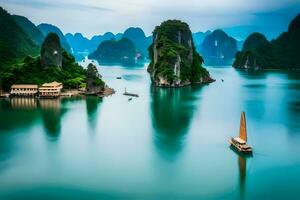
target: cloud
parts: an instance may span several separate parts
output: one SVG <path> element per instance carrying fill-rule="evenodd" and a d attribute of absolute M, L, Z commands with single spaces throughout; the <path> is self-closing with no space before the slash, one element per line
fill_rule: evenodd
<path fill-rule="evenodd" d="M 113 11 L 113 9 L 102 7 L 91 5 L 75 3 L 71 3 L 71 2 L 68 3 L 60 1 L 52 1 L 32 0 L 0 0 L 0 2 L 2 2 L 8 4 L 20 5 L 22 6 L 34 8 L 39 9 L 66 9 L 83 10 L 87 10 L 106 11 Z"/>
<path fill-rule="evenodd" d="M 284 30 L 290 20 L 299 10 L 299 0 L 201 0 L 100 0 L 0 0 L 4 8 L 13 14 L 24 15 L 37 24 L 44 22 L 56 25 L 62 29 L 65 33 L 69 32 L 73 33 L 80 32 L 89 37 L 109 31 L 116 33 L 122 32 L 127 28 L 131 26 L 139 27 L 143 28 L 148 36 L 152 32 L 155 26 L 168 19 L 179 19 L 188 23 L 193 31 L 205 31 L 209 29 L 224 28 L 236 26 L 259 26 L 264 27 L 270 25 L 274 26 L 274 28 Z"/>

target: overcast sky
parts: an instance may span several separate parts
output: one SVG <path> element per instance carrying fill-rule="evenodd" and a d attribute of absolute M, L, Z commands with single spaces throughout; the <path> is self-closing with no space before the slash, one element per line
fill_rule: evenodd
<path fill-rule="evenodd" d="M 190 26 L 193 32 L 204 31 L 211 29 L 237 26 L 244 25 L 258 25 L 286 27 L 289 22 L 296 14 L 300 12 L 300 0 L 0 0 L 0 5 L 6 9 L 12 14 L 24 15 L 36 24 L 44 22 L 53 24 L 59 27 L 64 33 L 71 32 L 71 33 L 80 32 L 89 37 L 109 31 L 116 33 L 122 32 L 127 28 L 131 26 L 142 27 L 148 36 L 151 33 L 154 27 L 167 19 L 179 19 L 187 22 Z"/>

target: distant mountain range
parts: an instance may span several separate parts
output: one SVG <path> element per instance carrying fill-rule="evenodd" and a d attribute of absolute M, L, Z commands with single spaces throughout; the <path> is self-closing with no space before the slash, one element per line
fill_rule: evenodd
<path fill-rule="evenodd" d="M 137 27 L 131 27 L 127 29 L 122 33 L 115 34 L 107 31 L 104 35 L 95 35 L 90 39 L 79 33 L 73 34 L 69 33 L 65 35 L 63 33 L 59 28 L 54 25 L 43 23 L 37 26 L 25 17 L 16 15 L 11 15 L 0 7 L 0 65 L 4 65 L 15 62 L 29 55 L 34 56 L 38 54 L 42 42 L 48 33 L 56 33 L 59 37 L 64 50 L 74 55 L 76 60 L 80 60 L 97 50 L 100 44 L 105 41 L 113 40 L 118 40 L 125 38 L 132 41 L 135 46 L 136 52 L 145 58 L 148 57 L 148 48 L 153 41 L 152 35 L 147 37 L 142 29 Z M 215 64 L 219 65 L 228 64 L 232 64 L 232 60 L 233 56 L 237 50 L 242 50 L 244 41 L 251 33 L 256 32 L 256 27 L 252 26 L 238 26 L 234 27 L 221 29 L 219 36 L 216 36 L 215 31 L 197 32 L 193 33 L 192 35 L 196 51 L 203 55 L 206 64 Z M 279 34 L 279 30 L 269 30 L 265 29 L 260 31 L 269 41 Z M 216 58 L 217 62 L 210 63 L 212 58 Z M 224 58 L 220 60 L 221 56 Z"/>
<path fill-rule="evenodd" d="M 95 51 L 102 42 L 114 39 L 116 40 L 120 40 L 122 38 L 126 38 L 130 40 L 134 43 L 136 50 L 145 57 L 148 57 L 148 48 L 152 41 L 152 36 L 146 37 L 144 32 L 141 28 L 135 27 L 137 28 L 131 27 L 124 31 L 124 33 L 120 33 L 114 34 L 110 32 L 108 32 L 103 35 L 99 35 L 93 36 L 90 40 L 82 35 L 81 33 L 75 33 L 74 35 L 70 33 L 66 34 L 65 37 L 67 41 L 70 45 L 76 58 L 80 60 L 89 53 L 91 53 Z"/>

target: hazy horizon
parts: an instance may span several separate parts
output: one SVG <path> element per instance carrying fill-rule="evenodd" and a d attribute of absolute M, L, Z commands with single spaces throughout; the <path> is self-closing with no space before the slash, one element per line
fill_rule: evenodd
<path fill-rule="evenodd" d="M 233 29 L 238 26 L 249 26 L 253 29 L 274 31 L 275 35 L 281 31 L 285 31 L 290 21 L 300 10 L 300 2 L 297 0 L 267 0 L 263 2 L 256 0 L 223 0 L 221 3 L 216 0 L 205 0 L 201 2 L 194 0 L 188 0 L 183 2 L 178 0 L 170 1 L 146 0 L 142 2 L 138 2 L 121 0 L 110 1 L 106 0 L 88 0 L 84 2 L 77 0 L 67 0 L 63 1 L 53 0 L 49 1 L 41 0 L 0 0 L 1 6 L 12 14 L 25 16 L 37 25 L 41 23 L 48 23 L 59 27 L 65 33 L 80 33 L 89 38 L 95 35 L 103 34 L 107 32 L 117 33 L 122 32 L 129 27 L 140 27 L 145 31 L 146 35 L 150 35 L 155 26 L 168 19 L 178 19 L 187 22 L 193 32 L 212 30 L 219 28 L 229 28 Z"/>

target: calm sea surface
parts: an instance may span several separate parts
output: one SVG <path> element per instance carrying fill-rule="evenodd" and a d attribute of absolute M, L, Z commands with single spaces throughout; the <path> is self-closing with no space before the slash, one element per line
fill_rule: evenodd
<path fill-rule="evenodd" d="M 275 71 L 250 73 L 236 70 L 230 67 L 216 68 L 208 68 L 211 74 L 217 81 L 207 86 L 197 86 L 178 89 L 160 89 L 151 87 L 150 80 L 145 67 L 135 67 L 107 66 L 98 68 L 106 83 L 117 91 L 115 95 L 102 99 L 91 97 L 68 98 L 53 100 L 43 100 L 20 98 L 0 99 L 0 199 L 157 199 L 299 199 L 300 179 L 300 73 Z M 253 157 L 242 157 L 228 147 L 228 138 L 238 135 L 240 115 L 242 111 L 246 112 L 249 142 L 254 148 Z M 128 97 L 122 95 L 126 87 L 129 92 L 139 93 L 140 97 L 128 101 Z M 121 81 L 115 78 L 122 75 Z"/>

